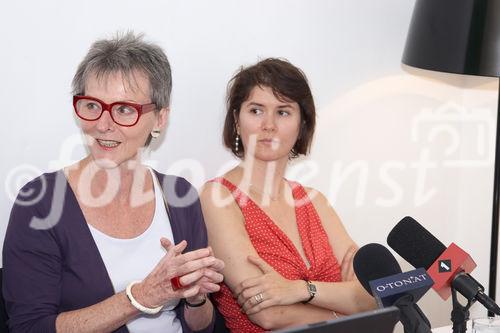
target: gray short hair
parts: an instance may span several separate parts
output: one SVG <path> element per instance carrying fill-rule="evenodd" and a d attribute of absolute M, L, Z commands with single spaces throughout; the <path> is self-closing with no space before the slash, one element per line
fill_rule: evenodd
<path fill-rule="evenodd" d="M 91 45 L 90 49 L 78 68 L 72 82 L 73 95 L 83 95 L 85 92 L 85 85 L 86 81 L 90 75 L 95 75 L 99 78 L 104 77 L 112 73 L 119 72 L 125 75 L 129 80 L 133 78 L 133 71 L 138 70 L 143 72 L 149 80 L 150 86 L 151 101 L 156 104 L 158 110 L 169 106 L 172 86 L 171 68 L 166 55 L 159 45 L 143 41 L 143 34 L 136 35 L 132 32 L 125 33 L 117 33 L 114 38 L 98 40 Z"/>

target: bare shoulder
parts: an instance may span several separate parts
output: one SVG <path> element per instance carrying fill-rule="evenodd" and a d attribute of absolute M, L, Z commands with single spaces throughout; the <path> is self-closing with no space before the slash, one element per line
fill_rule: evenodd
<path fill-rule="evenodd" d="M 210 224 L 215 221 L 219 224 L 228 221 L 241 220 L 242 216 L 241 212 L 235 201 L 231 192 L 227 187 L 220 183 L 216 182 L 207 182 L 200 190 L 200 199 L 204 216 L 208 227 L 210 227 Z"/>
<path fill-rule="evenodd" d="M 342 225 L 340 219 L 335 210 L 334 210 L 327 197 L 320 191 L 310 187 L 304 187 L 305 190 L 318 213 L 324 225 L 332 224 L 338 224 Z"/>
<path fill-rule="evenodd" d="M 307 187 L 303 186 L 309 198 L 313 203 L 316 206 L 322 206 L 324 205 L 332 207 L 331 206 L 327 198 L 323 193 L 318 190 L 311 187 Z"/>
<path fill-rule="evenodd" d="M 243 215 L 233 196 L 229 189 L 222 184 L 215 182 L 209 182 L 200 189 L 200 196 L 202 209 L 209 236 L 209 243 L 213 246 L 215 251 L 223 249 L 229 245 L 235 243 L 233 241 L 248 238 L 244 225 L 245 224 Z"/>
<path fill-rule="evenodd" d="M 199 190 L 200 200 L 207 204 L 213 204 L 218 197 L 225 199 L 232 197 L 232 195 L 228 188 L 222 184 L 218 182 L 213 181 L 209 181 L 204 184 Z"/>
<path fill-rule="evenodd" d="M 328 199 L 323 193 L 316 189 L 309 187 L 304 187 L 309 199 L 310 199 L 321 218 L 322 222 L 329 221 L 333 223 L 341 223 L 339 218 L 337 214 L 330 203 Z"/>

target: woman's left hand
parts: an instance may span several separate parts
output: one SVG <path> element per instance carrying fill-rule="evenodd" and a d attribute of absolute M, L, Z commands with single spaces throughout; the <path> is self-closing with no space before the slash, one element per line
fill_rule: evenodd
<path fill-rule="evenodd" d="M 356 280 L 355 271 L 354 273 L 353 264 L 353 260 L 358 248 L 356 245 L 353 245 L 349 247 L 344 256 L 341 265 L 341 271 L 342 281 L 352 281 Z"/>
<path fill-rule="evenodd" d="M 262 259 L 260 257 L 248 256 L 248 261 L 256 266 L 262 271 L 263 275 L 253 278 L 246 279 L 236 287 L 234 293 L 237 297 L 237 300 L 242 309 L 242 311 L 248 315 L 254 314 L 268 307 L 279 305 L 289 305 L 302 301 L 307 291 L 306 284 L 303 280 L 289 280 L 284 278 Z"/>
<path fill-rule="evenodd" d="M 225 265 L 223 261 L 219 259 L 216 259 L 213 264 L 209 267 L 203 270 L 203 275 L 197 282 L 200 286 L 200 294 L 204 294 L 216 292 L 220 290 L 219 284 L 223 281 L 223 275 L 219 272 L 221 272 Z M 214 254 L 212 248 L 209 246 L 210 255 L 213 256 Z"/>
<path fill-rule="evenodd" d="M 203 268 L 192 272 L 180 278 L 183 279 L 189 278 L 190 281 L 195 281 L 190 285 L 198 285 L 199 289 L 198 293 L 189 299 L 196 299 L 201 297 L 205 297 L 206 294 L 216 292 L 220 290 L 219 282 L 220 284 L 223 280 L 223 276 L 220 272 L 224 267 L 224 263 L 222 260 L 215 258 L 214 263 L 208 267 Z M 174 246 L 168 239 L 162 237 L 161 242 L 162 245 L 167 251 Z M 213 251 L 211 247 L 208 247 L 209 252 L 209 256 L 214 256 Z"/>

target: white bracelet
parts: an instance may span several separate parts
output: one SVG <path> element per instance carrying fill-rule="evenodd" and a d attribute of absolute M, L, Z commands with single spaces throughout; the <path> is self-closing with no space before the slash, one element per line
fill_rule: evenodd
<path fill-rule="evenodd" d="M 126 290 L 126 294 L 129 300 L 134 307 L 138 310 L 144 313 L 149 314 L 156 314 L 162 309 L 163 305 L 155 308 L 149 308 L 144 306 L 137 301 L 133 296 L 131 290 L 133 285 L 134 285 L 141 282 L 142 281 L 133 281 L 127 286 Z"/>

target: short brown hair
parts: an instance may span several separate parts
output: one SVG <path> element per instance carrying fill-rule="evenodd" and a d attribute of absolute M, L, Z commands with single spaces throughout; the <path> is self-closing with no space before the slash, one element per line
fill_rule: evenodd
<path fill-rule="evenodd" d="M 280 100 L 287 99 L 296 102 L 300 106 L 301 123 L 298 137 L 290 153 L 290 157 L 294 158 L 302 154 L 305 155 L 309 152 L 315 128 L 315 107 L 311 91 L 306 77 L 304 73 L 285 59 L 267 58 L 249 67 L 242 67 L 229 82 L 228 87 L 226 106 L 227 110 L 224 127 L 223 134 L 224 145 L 231 150 L 234 155 L 240 158 L 244 156 L 244 149 L 241 144 L 237 152 L 235 149 L 234 142 L 237 134 L 236 123 L 242 103 L 247 100 L 253 88 L 257 86 L 267 87 L 271 88 L 275 96 Z"/>

